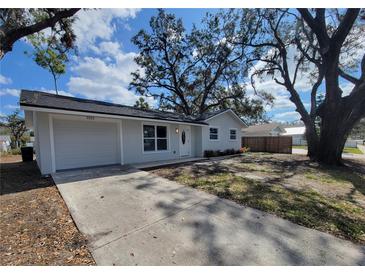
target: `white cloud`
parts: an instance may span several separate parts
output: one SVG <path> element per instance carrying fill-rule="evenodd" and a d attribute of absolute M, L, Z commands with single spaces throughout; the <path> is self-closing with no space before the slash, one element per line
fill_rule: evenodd
<path fill-rule="evenodd" d="M 76 77 L 72 77 L 69 83 L 70 89 L 74 92 L 82 95 L 90 99 L 105 101 L 109 101 L 125 105 L 133 105 L 140 96 L 138 96 L 120 85 L 110 84 L 98 81 L 96 82 L 91 79 Z M 153 106 L 153 100 L 148 99 L 148 102 Z"/>
<path fill-rule="evenodd" d="M 13 83 L 11 82 L 13 81 L 9 78 L 4 76 L 5 75 L 0 74 L 0 84 L 4 84 L 5 85 Z"/>
<path fill-rule="evenodd" d="M 77 37 L 76 42 L 80 51 L 85 51 L 90 48 L 92 49 L 98 39 L 105 40 L 110 40 L 117 27 L 117 24 L 114 24 L 114 20 L 119 20 L 118 25 L 124 26 L 127 19 L 131 18 L 135 18 L 140 9 L 89 9 L 87 10 L 82 10 L 77 13 L 77 18 L 74 24 L 74 30 Z"/>
<path fill-rule="evenodd" d="M 79 63 L 73 66 L 72 71 L 77 75 L 71 77 L 68 85 L 70 92 L 81 95 L 87 98 L 91 99 L 107 101 L 128 105 L 133 105 L 140 96 L 136 95 L 133 91 L 128 90 L 128 85 L 132 79 L 131 72 L 135 71 L 138 67 L 134 60 L 136 54 L 132 52 L 128 53 L 123 53 L 119 48 L 119 52 L 107 61 L 100 58 L 92 57 L 85 57 L 79 60 Z M 153 106 L 154 102 L 152 98 L 145 99 Z"/>
<path fill-rule="evenodd" d="M 290 121 L 299 120 L 300 118 L 300 114 L 298 112 L 294 111 L 287 111 L 289 112 L 284 112 L 276 114 L 273 116 L 273 120 L 281 122 L 286 121 Z"/>
<path fill-rule="evenodd" d="M 122 44 L 114 39 L 117 25 L 123 28 L 127 27 L 126 21 L 131 18 L 135 17 L 139 10 L 133 9 L 99 9 L 95 10 L 88 10 L 78 13 L 79 20 L 75 21 L 75 33 L 77 36 L 77 44 L 82 55 L 77 58 L 73 58 L 73 63 L 71 67 L 72 75 L 67 84 L 69 91 L 73 94 L 82 96 L 91 99 L 106 101 L 128 105 L 133 105 L 140 96 L 136 95 L 133 91 L 128 91 L 128 86 L 132 79 L 131 72 L 137 71 L 138 67 L 134 60 L 136 53 L 132 52 L 125 53 L 122 49 Z M 153 98 L 145 98 L 151 105 L 155 105 Z"/>
<path fill-rule="evenodd" d="M 0 96 L 4 96 L 7 95 L 11 96 L 18 97 L 20 96 L 21 90 L 19 89 L 8 88 L 4 89 L 0 89 Z M 56 94 L 56 92 L 55 90 L 47 89 L 43 87 L 39 88 L 35 88 L 34 90 L 36 90 L 49 93 Z M 58 93 L 60 95 L 69 96 L 74 97 L 74 95 L 68 92 L 61 90 L 59 90 Z M 20 107 L 19 106 L 11 105 L 10 105 L 6 105 L 5 108 L 10 108 L 8 109 Z"/>
<path fill-rule="evenodd" d="M 295 106 L 289 99 L 290 94 L 285 87 L 276 83 L 271 75 L 263 75 L 259 78 L 254 76 L 256 89 L 259 91 L 264 91 L 269 93 L 275 97 L 274 104 L 272 110 L 278 109 L 289 108 Z M 309 91 L 311 87 L 310 78 L 309 72 L 313 71 L 314 66 L 312 66 L 305 72 L 298 73 L 295 85 L 296 90 L 301 94 Z M 295 68 L 296 63 L 295 58 L 296 51 L 294 47 L 289 47 L 288 52 L 288 68 L 290 73 L 291 79 L 293 79 Z M 249 72 L 248 76 L 251 77 L 255 71 L 263 68 L 266 63 L 262 61 L 258 61 L 255 65 Z M 274 77 L 276 77 L 279 81 L 283 81 L 279 73 L 275 73 Z M 268 52 L 267 55 L 273 54 L 273 52 Z M 248 86 L 248 89 L 252 89 L 252 87 Z"/>
<path fill-rule="evenodd" d="M 346 82 L 340 84 L 340 88 L 341 88 L 343 92 L 342 95 L 343 97 L 349 95 L 353 88 L 354 88 L 354 84 L 350 82 L 346 81 Z"/>
<path fill-rule="evenodd" d="M 264 109 L 268 112 L 274 114 L 272 118 L 274 120 L 280 122 L 294 121 L 300 119 L 300 114 L 292 109 L 296 106 L 289 100 L 290 94 L 284 86 L 277 84 L 271 75 L 263 75 L 260 77 L 254 77 L 256 89 L 259 91 L 264 91 L 270 94 L 275 98 L 272 106 L 269 105 Z M 303 95 L 309 92 L 312 86 L 310 79 L 310 73 L 315 69 L 313 65 L 310 65 L 309 69 L 304 72 L 299 72 L 296 80 L 295 87 L 299 94 L 305 107 L 309 110 L 310 104 L 307 99 Z M 296 64 L 295 55 L 297 50 L 293 47 L 288 48 L 288 67 L 290 74 L 292 80 L 293 78 Z M 261 69 L 267 64 L 259 60 L 249 72 L 249 78 L 257 70 Z M 279 81 L 283 82 L 283 81 L 279 73 L 275 73 L 274 77 L 276 77 Z M 247 88 L 252 90 L 250 84 Z M 273 52 L 269 52 L 266 54 L 273 54 Z"/>
<path fill-rule="evenodd" d="M 274 104 L 274 108 L 277 109 L 290 108 L 294 106 L 294 105 L 289 99 L 289 95 L 276 95 L 275 97 Z"/>
<path fill-rule="evenodd" d="M 135 53 L 129 53 L 125 54 L 121 52 L 115 57 L 114 62 L 106 62 L 103 59 L 95 57 L 85 57 L 81 59 L 78 64 L 74 65 L 71 69 L 74 73 L 86 78 L 93 79 L 94 81 L 103 82 L 111 84 L 115 83 L 118 84 L 128 85 L 131 80 L 131 76 L 130 73 L 134 71 L 139 67 L 137 65 L 134 61 Z"/>
<path fill-rule="evenodd" d="M 5 105 L 4 108 L 9 109 L 19 109 L 19 105 L 13 105 L 7 104 L 9 105 Z"/>
<path fill-rule="evenodd" d="M 344 66 L 344 67 L 348 67 L 355 71 L 359 68 L 365 49 L 365 36 L 363 35 L 365 30 L 365 24 L 355 24 L 351 30 L 344 44 L 345 45 L 342 49 L 340 56 L 340 64 Z"/>
<path fill-rule="evenodd" d="M 119 54 L 120 50 L 120 44 L 117 42 L 104 41 L 100 43 L 99 42 L 98 51 L 97 53 L 101 54 L 103 53 L 110 56 L 115 56 Z"/>
<path fill-rule="evenodd" d="M 20 93 L 20 90 L 18 89 L 8 88 L 4 88 L 6 89 L 0 89 L 0 96 L 10 95 L 11 96 L 18 97 Z"/>

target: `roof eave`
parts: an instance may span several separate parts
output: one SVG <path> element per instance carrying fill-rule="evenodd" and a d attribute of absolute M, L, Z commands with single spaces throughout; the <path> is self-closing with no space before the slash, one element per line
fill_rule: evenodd
<path fill-rule="evenodd" d="M 207 126 L 208 124 L 204 122 L 186 121 L 179 120 L 175 119 L 168 119 L 154 118 L 138 116 L 126 115 L 117 114 L 102 112 L 91 111 L 81 110 L 72 110 L 64 108 L 52 107 L 23 103 L 19 103 L 22 110 L 29 110 L 45 112 L 52 112 L 68 114 L 81 115 L 89 114 L 91 116 L 97 116 L 115 118 L 119 117 L 122 118 L 136 120 L 162 121 L 166 122 L 182 124 L 186 124 L 200 126 Z"/>
<path fill-rule="evenodd" d="M 246 123 L 231 109 L 226 109 L 228 110 L 223 111 L 212 116 L 202 121 L 206 121 L 205 122 L 210 120 L 222 114 L 229 112 L 231 112 L 240 122 L 242 124 L 246 127 L 248 127 Z"/>

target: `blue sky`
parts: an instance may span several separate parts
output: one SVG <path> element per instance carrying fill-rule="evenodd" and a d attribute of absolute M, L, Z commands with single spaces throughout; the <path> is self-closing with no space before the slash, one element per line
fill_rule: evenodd
<path fill-rule="evenodd" d="M 131 105 L 137 100 L 137 95 L 127 89 L 130 79 L 130 73 L 137 68 L 133 60 L 138 50 L 130 40 L 139 30 L 149 28 L 149 19 L 157 13 L 156 9 L 131 10 L 127 9 L 100 9 L 79 12 L 77 21 L 74 28 L 77 36 L 78 55 L 72 57 L 67 66 L 67 73 L 61 76 L 58 81 L 60 94 L 106 101 Z M 24 54 L 24 51 L 31 51 L 31 47 L 24 41 L 18 41 L 14 46 L 13 51 L 6 55 L 0 64 L 0 96 L 1 104 L 0 115 L 12 113 L 17 107 L 20 89 L 31 89 L 49 92 L 54 92 L 54 84 L 50 73 L 36 65 L 32 59 Z M 260 88 L 271 89 L 277 99 L 273 108 L 267 108 L 269 117 L 279 121 L 293 121 L 298 119 L 298 115 L 294 110 L 292 103 L 288 99 L 288 93 L 269 79 L 265 79 Z M 193 23 L 198 24 L 207 11 L 213 12 L 216 10 L 202 9 L 168 9 L 168 11 L 183 19 L 184 26 L 189 29 Z M 303 91 L 301 95 L 305 102 L 309 103 L 309 95 L 303 82 Z"/>

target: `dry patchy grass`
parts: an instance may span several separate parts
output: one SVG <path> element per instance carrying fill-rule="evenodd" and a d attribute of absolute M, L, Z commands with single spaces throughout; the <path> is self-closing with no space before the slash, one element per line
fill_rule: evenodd
<path fill-rule="evenodd" d="M 157 169 L 152 172 L 191 187 L 206 191 L 220 197 L 232 200 L 238 203 L 268 212 L 305 226 L 333 234 L 339 237 L 351 240 L 358 243 L 365 243 L 365 175 L 361 163 L 349 163 L 350 166 L 338 168 L 323 167 L 309 161 L 305 156 L 255 153 L 249 153 L 244 156 L 213 162 L 206 161 L 201 163 L 187 164 Z"/>

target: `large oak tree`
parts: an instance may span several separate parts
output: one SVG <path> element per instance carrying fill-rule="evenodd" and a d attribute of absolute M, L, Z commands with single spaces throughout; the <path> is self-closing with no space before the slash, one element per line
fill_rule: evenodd
<path fill-rule="evenodd" d="M 247 70 L 242 58 L 245 53 L 245 48 L 232 42 L 236 36 L 244 37 L 249 28 L 239 25 L 238 15 L 231 11 L 226 14 L 207 14 L 199 27 L 193 26 L 191 31 L 185 30 L 182 20 L 160 9 L 157 15 L 150 19 L 150 30 L 141 30 L 132 40 L 140 51 L 135 60 L 141 69 L 133 73 L 133 80 L 130 85 L 130 89 L 135 89 L 140 95 L 151 96 L 159 100 L 159 107 L 166 110 L 171 110 L 188 115 L 197 115 L 210 111 L 230 107 L 251 120 L 261 119 L 263 115 L 263 101 L 270 101 L 271 97 L 264 93 L 260 94 L 261 98 L 254 99 L 247 94 L 243 80 L 246 76 Z"/>
<path fill-rule="evenodd" d="M 15 112 L 6 116 L 0 118 L 0 126 L 4 127 L 9 129 L 11 136 L 12 142 L 11 147 L 14 148 L 19 148 L 21 141 L 22 136 L 23 136 L 27 129 L 25 125 L 25 122 L 23 118 L 19 116 L 19 110 L 16 110 Z"/>
<path fill-rule="evenodd" d="M 236 42 L 252 49 L 247 56 L 248 63 L 252 65 L 252 72 L 253 84 L 255 85 L 254 79 L 271 76 L 277 84 L 282 86 L 289 92 L 290 98 L 306 127 L 306 136 L 308 144 L 308 156 L 314 160 L 328 164 L 341 164 L 341 157 L 345 142 L 354 125 L 365 115 L 365 74 L 364 35 L 364 23 L 361 19 L 359 9 L 336 10 L 316 9 L 312 10 L 304 9 L 295 10 L 285 9 L 257 9 L 248 13 L 243 10 L 241 19 L 243 24 L 247 21 L 253 22 L 250 39 L 243 37 Z M 310 90 L 310 106 L 308 110 L 300 95 L 304 90 Z M 346 95 L 340 86 L 347 83 L 353 84 L 352 90 Z M 306 88 L 303 87 L 303 79 L 305 75 L 308 79 Z M 325 100 L 317 100 L 322 91 Z M 315 129 L 319 119 L 319 130 Z M 301 85 L 297 86 L 300 80 Z"/>

